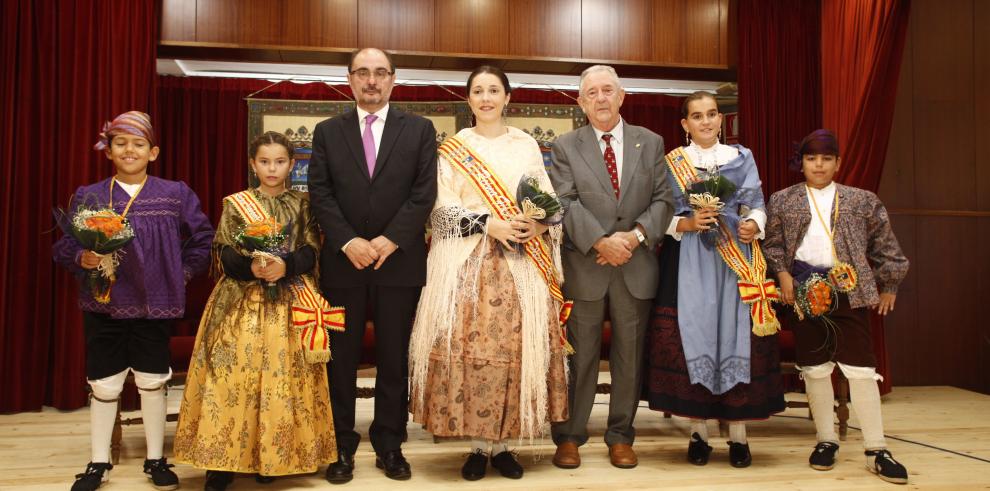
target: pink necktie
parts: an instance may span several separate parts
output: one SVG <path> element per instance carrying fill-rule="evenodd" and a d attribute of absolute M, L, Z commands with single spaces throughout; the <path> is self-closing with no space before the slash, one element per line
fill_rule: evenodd
<path fill-rule="evenodd" d="M 372 125 L 378 118 L 375 114 L 368 114 L 365 118 L 365 127 L 362 138 L 364 151 L 369 174 L 369 176 L 373 176 L 376 162 L 376 150 Z"/>

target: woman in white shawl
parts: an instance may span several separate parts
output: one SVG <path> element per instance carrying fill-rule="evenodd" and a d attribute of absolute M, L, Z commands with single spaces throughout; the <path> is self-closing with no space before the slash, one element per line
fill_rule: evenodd
<path fill-rule="evenodd" d="M 523 217 L 516 203 L 516 189 L 522 179 L 532 180 L 542 191 L 553 192 L 537 142 L 523 131 L 506 126 L 501 115 L 512 91 L 504 71 L 485 65 L 475 70 L 467 81 L 469 104 L 476 119 L 476 126 L 461 131 L 442 145 L 438 162 L 438 198 L 431 216 L 432 234 L 427 283 L 421 297 L 410 344 L 411 406 L 414 420 L 439 437 L 471 437 L 472 449 L 461 471 L 467 481 L 484 477 L 488 461 L 505 477 L 519 479 L 524 472 L 505 442 L 510 438 L 535 438 L 544 434 L 549 423 L 567 420 L 566 344 L 561 325 L 560 269 L 559 250 L 562 227 Z"/>

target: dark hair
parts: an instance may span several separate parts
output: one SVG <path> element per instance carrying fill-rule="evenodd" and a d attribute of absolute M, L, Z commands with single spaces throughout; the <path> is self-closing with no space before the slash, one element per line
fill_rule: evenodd
<path fill-rule="evenodd" d="M 687 119 L 689 112 L 689 104 L 694 101 L 701 100 L 707 98 L 709 98 L 716 102 L 717 107 L 717 101 L 714 94 L 706 91 L 695 91 L 687 96 L 684 100 L 682 106 L 682 117 Z"/>
<path fill-rule="evenodd" d="M 281 133 L 272 131 L 268 131 L 254 139 L 249 146 L 249 158 L 252 159 L 256 158 L 258 151 L 261 146 L 274 144 L 283 146 L 286 149 L 290 159 L 294 156 L 295 148 L 287 136 Z"/>
<path fill-rule="evenodd" d="M 356 57 L 361 53 L 365 51 L 372 50 L 378 51 L 382 53 L 386 58 L 389 65 L 389 71 L 395 73 L 395 67 L 393 59 L 391 54 L 387 51 L 377 48 L 368 47 L 366 48 L 361 48 L 351 52 L 349 61 L 348 66 L 348 72 L 353 71 L 353 64 Z"/>
<path fill-rule="evenodd" d="M 823 129 L 818 129 L 813 131 L 803 138 L 802 141 L 794 145 L 794 151 L 789 162 L 790 169 L 799 173 L 802 169 L 802 164 L 804 155 L 815 155 L 817 154 L 839 156 L 839 145 L 837 137 L 831 130 Z"/>
<path fill-rule="evenodd" d="M 465 87 L 468 94 L 470 94 L 471 86 L 474 79 L 477 76 L 485 73 L 495 75 L 501 81 L 504 90 L 506 94 L 511 94 L 511 87 L 508 79 L 504 71 L 497 67 L 489 65 L 482 65 L 475 69 L 469 76 Z"/>

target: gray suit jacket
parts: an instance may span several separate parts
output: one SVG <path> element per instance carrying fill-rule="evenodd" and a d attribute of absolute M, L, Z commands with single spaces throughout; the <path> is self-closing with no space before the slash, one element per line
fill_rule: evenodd
<path fill-rule="evenodd" d="M 597 252 L 591 247 L 600 238 L 618 231 L 629 231 L 638 223 L 644 228 L 647 239 L 646 247 L 637 248 L 629 262 L 620 267 L 627 288 L 635 298 L 650 299 L 656 295 L 658 280 L 658 260 L 653 248 L 663 238 L 673 214 L 672 194 L 664 161 L 664 146 L 662 137 L 645 128 L 623 123 L 623 170 L 620 185 L 620 199 L 616 199 L 599 145 L 592 127 L 588 125 L 560 136 L 552 147 L 553 165 L 549 172 L 553 185 L 565 208 L 564 225 L 565 236 L 562 253 L 565 297 L 589 302 L 602 299 L 606 292 L 613 267 L 596 265 Z"/>

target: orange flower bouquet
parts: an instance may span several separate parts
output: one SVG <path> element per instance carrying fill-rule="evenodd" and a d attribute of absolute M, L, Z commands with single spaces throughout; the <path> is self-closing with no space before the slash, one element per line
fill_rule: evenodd
<path fill-rule="evenodd" d="M 288 237 L 291 224 L 282 225 L 272 217 L 268 219 L 246 223 L 235 236 L 236 240 L 251 253 L 252 257 L 259 258 L 264 266 L 267 261 L 282 261 L 284 256 L 288 253 Z M 277 283 L 267 283 L 265 288 L 266 296 L 270 301 L 279 298 L 280 291 Z"/>
<path fill-rule="evenodd" d="M 799 319 L 803 320 L 806 315 L 816 318 L 823 318 L 834 310 L 837 302 L 836 291 L 826 278 L 815 272 L 805 281 L 796 287 L 795 296 L 795 309 Z"/>
<path fill-rule="evenodd" d="M 79 207 L 71 218 L 61 211 L 56 211 L 56 219 L 65 233 L 75 238 L 83 248 L 91 251 L 102 257 L 98 267 L 88 272 L 85 282 L 95 300 L 104 304 L 109 303 L 111 289 L 116 280 L 115 272 L 120 260 L 121 249 L 132 241 L 135 237 L 133 229 L 127 219 L 110 208 L 95 208 Z"/>

